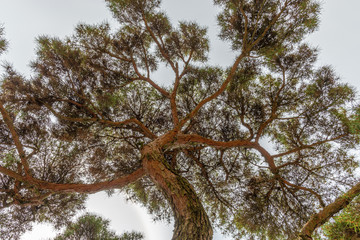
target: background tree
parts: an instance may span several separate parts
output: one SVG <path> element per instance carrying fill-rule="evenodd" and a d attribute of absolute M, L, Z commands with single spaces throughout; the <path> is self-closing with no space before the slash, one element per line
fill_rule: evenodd
<path fill-rule="evenodd" d="M 280 1 L 214 1 L 224 9 L 218 17 L 222 39 L 230 42 L 237 57 L 227 70 L 205 64 L 209 47 L 205 29 L 192 22 L 181 22 L 174 28 L 165 13 L 161 11 L 159 1 L 152 0 L 140 1 L 112 0 L 106 2 L 120 24 L 117 30 L 111 31 L 108 24 L 90 25 L 80 24 L 72 37 L 63 40 L 44 36 L 38 38 L 37 58 L 32 64 L 35 74 L 30 80 L 20 75 L 10 66 L 6 66 L 1 89 L 0 109 L 1 113 L 1 197 L 2 217 L 10 220 L 1 222 L 2 236 L 14 239 L 33 221 L 50 221 L 60 225 L 66 224 L 74 210 L 81 209 L 87 193 L 123 188 L 132 199 L 143 203 L 158 218 L 175 217 L 174 239 L 212 239 L 212 226 L 221 228 L 236 237 L 249 236 L 275 239 L 295 237 L 303 224 L 316 212 L 318 217 L 310 219 L 302 232 L 303 238 L 310 238 L 314 229 L 348 204 L 359 192 L 358 179 L 353 174 L 358 162 L 348 152 L 358 144 L 359 113 L 353 89 L 340 81 L 330 67 L 315 69 L 316 51 L 301 40 L 317 27 L 319 6 L 315 1 L 284 0 Z M 171 87 L 160 87 L 152 77 L 161 62 L 175 73 Z M 350 187 L 351 194 L 345 199 L 337 196 Z M 12 231 L 15 226 L 21 226 L 20 231 Z"/>
<path fill-rule="evenodd" d="M 109 229 L 109 220 L 104 219 L 101 217 L 90 213 L 86 213 L 78 218 L 75 222 L 67 226 L 63 233 L 57 235 L 54 240 L 111 240 L 138 240 L 143 239 L 143 234 L 136 232 L 128 232 L 124 233 L 120 236 L 116 235 L 116 233 Z"/>

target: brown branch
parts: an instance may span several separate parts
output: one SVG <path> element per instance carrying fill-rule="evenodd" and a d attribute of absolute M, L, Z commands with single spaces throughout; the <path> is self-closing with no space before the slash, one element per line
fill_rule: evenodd
<path fill-rule="evenodd" d="M 247 140 L 236 140 L 227 142 L 217 141 L 207 138 L 201 136 L 196 134 L 178 134 L 177 137 L 177 142 L 175 143 L 181 144 L 185 144 L 191 142 L 199 143 L 204 144 L 215 147 L 221 148 L 242 147 L 248 147 L 250 148 L 255 146 L 256 144 Z"/>
<path fill-rule="evenodd" d="M 323 201 L 321 196 L 313 190 L 305 187 L 296 185 L 291 183 L 284 179 L 280 177 L 278 177 L 281 181 L 287 185 L 300 190 L 307 191 L 316 196 L 318 199 L 321 206 L 324 207 L 325 205 L 324 201 Z"/>
<path fill-rule="evenodd" d="M 0 166 L 0 173 L 1 173 L 15 179 L 15 180 L 22 181 L 26 181 L 26 178 L 18 173 L 16 173 L 16 172 L 4 167 Z"/>
<path fill-rule="evenodd" d="M 129 119 L 119 122 L 114 122 L 109 120 L 105 120 L 97 118 L 73 118 L 64 116 L 57 112 L 48 104 L 44 104 L 55 116 L 61 119 L 72 122 L 96 122 L 111 126 L 119 126 L 126 125 L 130 123 L 134 123 L 139 126 L 145 135 L 151 139 L 155 139 L 157 136 L 148 129 L 142 122 L 135 118 Z"/>
<path fill-rule="evenodd" d="M 145 135 L 151 139 L 154 139 L 158 137 L 148 129 L 142 122 L 135 118 L 133 118 L 131 119 L 126 120 L 119 122 L 115 122 L 107 120 L 101 120 L 98 122 L 108 125 L 115 126 L 119 126 L 126 125 L 130 123 L 133 123 L 137 125 L 141 128 Z"/>
<path fill-rule="evenodd" d="M 177 110 L 176 99 L 177 91 L 180 84 L 180 81 L 182 78 L 186 73 L 188 66 L 189 63 L 192 57 L 193 51 L 192 49 L 191 51 L 188 58 L 185 63 L 185 65 L 181 74 L 179 76 L 178 70 L 176 70 L 176 76 L 173 90 L 170 96 L 171 111 L 172 113 L 173 121 L 175 126 L 178 125 L 179 121 Z M 178 69 L 178 65 L 176 66 L 177 68 L 175 69 Z"/>
<path fill-rule="evenodd" d="M 279 14 L 277 14 L 271 22 L 263 32 L 260 36 L 260 37 L 255 40 L 250 46 L 250 49 L 254 47 L 257 44 L 264 38 L 266 34 L 276 22 L 280 17 L 281 15 L 285 10 L 287 6 L 288 2 L 289 1 L 286 1 L 283 7 L 280 11 Z"/>
<path fill-rule="evenodd" d="M 65 192 L 88 193 L 93 193 L 105 190 L 120 188 L 125 186 L 137 180 L 145 175 L 145 172 L 143 168 L 140 168 L 135 171 L 125 176 L 122 176 L 114 180 L 97 183 L 89 184 L 60 184 L 47 182 L 39 180 L 33 180 L 29 182 L 33 184 L 41 189 L 54 191 L 55 192 Z"/>
<path fill-rule="evenodd" d="M 243 49 L 244 51 L 247 47 L 247 43 L 248 29 L 248 16 L 247 18 L 246 14 L 243 9 L 242 3 L 240 3 L 240 7 L 239 8 L 245 20 L 245 27 L 243 39 Z"/>
<path fill-rule="evenodd" d="M 170 58 L 157 38 L 154 33 L 151 29 L 148 24 L 148 22 L 146 18 L 144 13 L 142 13 L 142 16 L 146 29 L 150 34 L 150 35 L 155 42 L 159 49 L 161 54 L 168 62 L 172 68 L 175 73 L 178 71 L 174 63 Z"/>
<path fill-rule="evenodd" d="M 186 150 L 184 150 L 185 154 L 189 156 L 199 167 L 201 171 L 201 173 L 208 183 L 211 189 L 215 196 L 219 201 L 230 209 L 234 208 L 233 207 L 226 199 L 219 195 L 219 194 L 212 182 L 211 183 L 210 177 L 206 169 L 205 165 L 201 162 L 199 158 L 195 157 L 190 151 Z"/>
<path fill-rule="evenodd" d="M 240 114 L 237 108 L 236 110 L 239 115 L 242 125 L 246 127 L 249 131 L 250 137 L 249 135 L 249 140 L 253 138 L 254 134 L 253 130 L 249 124 L 245 122 L 244 115 L 245 117 L 245 115 L 244 111 L 245 112 L 243 100 L 242 98 L 241 102 L 242 100 L 241 108 L 241 112 Z"/>
<path fill-rule="evenodd" d="M 204 99 L 183 119 L 180 122 L 175 128 L 176 130 L 180 130 L 183 125 L 190 119 L 192 119 L 205 104 L 211 101 L 216 98 L 225 91 L 228 85 L 231 81 L 242 59 L 244 58 L 246 54 L 245 53 L 241 53 L 240 55 L 235 61 L 226 79 L 218 90 L 210 96 Z"/>
<path fill-rule="evenodd" d="M 82 184 L 78 183 L 70 184 L 61 184 L 48 182 L 30 177 L 29 176 L 25 177 L 15 172 L 4 167 L 0 166 L 0 172 L 19 181 L 29 183 L 27 184 L 33 185 L 40 189 L 45 190 L 49 190 L 53 192 L 65 192 L 88 193 L 94 193 L 100 191 L 112 189 L 119 188 L 123 187 L 137 180 L 145 175 L 145 171 L 142 167 L 129 174 L 125 176 L 122 176 L 114 180 L 97 183 L 89 184 Z"/>
<path fill-rule="evenodd" d="M 260 20 L 260 16 L 263 12 L 264 7 L 266 2 L 267 2 L 267 0 L 263 0 L 262 4 L 261 5 L 260 9 L 257 14 L 256 18 L 256 22 L 254 30 L 251 37 L 251 41 L 253 41 L 255 36 L 255 34 L 258 28 L 258 24 Z"/>
<path fill-rule="evenodd" d="M 167 98 L 171 97 L 170 96 L 170 94 L 165 90 L 158 85 L 148 77 L 146 77 L 142 75 L 137 67 L 135 60 L 134 60 L 132 56 L 132 60 L 131 62 L 135 71 L 139 78 L 139 79 L 147 82 L 153 87 L 157 90 L 164 96 Z"/>
<path fill-rule="evenodd" d="M 269 166 L 272 173 L 277 174 L 278 170 L 275 164 L 273 157 L 268 153 L 266 149 L 265 149 L 257 143 L 256 142 L 252 142 L 248 140 L 236 140 L 225 142 L 221 141 L 217 141 L 194 134 L 178 134 L 178 136 L 177 143 L 182 144 L 192 142 L 200 143 L 215 147 L 221 148 L 242 147 L 246 147 L 258 150 L 265 159 Z"/>
<path fill-rule="evenodd" d="M 8 127 L 10 131 L 12 138 L 16 147 L 18 153 L 21 160 L 21 162 L 24 168 L 25 174 L 28 175 L 29 173 L 29 166 L 27 161 L 25 152 L 22 145 L 20 141 L 20 139 L 16 131 L 13 121 L 8 113 L 4 107 L 2 101 L 0 101 L 0 111 L 4 121 Z"/>
<path fill-rule="evenodd" d="M 277 117 L 277 115 L 276 113 L 278 109 L 278 100 L 280 96 L 280 94 L 285 87 L 286 85 L 286 79 L 285 70 L 284 70 L 281 65 L 282 71 L 282 77 L 283 77 L 281 86 L 277 92 L 275 97 L 273 101 L 272 102 L 272 108 L 270 117 L 263 123 L 262 123 L 257 132 L 255 140 L 257 142 L 260 138 L 262 134 L 262 133 L 268 125 L 274 121 Z"/>
<path fill-rule="evenodd" d="M 228 85 L 232 80 L 235 73 L 242 59 L 248 55 L 251 49 L 262 40 L 273 25 L 274 25 L 281 15 L 285 10 L 288 3 L 287 1 L 284 6 L 279 13 L 279 14 L 274 17 L 274 18 L 264 31 L 259 38 L 254 41 L 248 48 L 243 48 L 243 50 L 240 55 L 236 59 L 226 79 L 221 86 L 215 93 L 201 101 L 185 118 L 181 120 L 179 124 L 175 127 L 175 130 L 180 130 L 181 128 L 188 120 L 193 118 L 202 107 L 202 106 L 216 98 L 225 91 Z"/>
<path fill-rule="evenodd" d="M 313 143 L 314 144 L 307 145 L 303 145 L 297 148 L 292 149 L 286 152 L 285 152 L 278 154 L 272 155 L 273 158 L 276 158 L 291 154 L 291 153 L 298 152 L 298 151 L 314 147 L 322 144 L 325 143 L 337 140 L 348 135 L 349 134 L 343 134 L 336 137 L 329 139 Z"/>
<path fill-rule="evenodd" d="M 360 194 L 360 183 L 358 183 L 354 186 L 344 194 L 335 199 L 335 201 L 325 207 L 320 211 L 312 216 L 311 217 L 308 222 L 304 225 L 300 232 L 299 236 L 299 240 L 311 240 L 313 232 L 319 227 L 325 223 L 332 217 L 337 213 L 343 209 L 350 204 L 353 199 Z"/>

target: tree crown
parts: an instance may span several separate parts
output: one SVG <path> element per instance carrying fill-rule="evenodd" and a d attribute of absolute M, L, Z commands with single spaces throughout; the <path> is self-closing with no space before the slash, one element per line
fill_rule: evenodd
<path fill-rule="evenodd" d="M 229 42 L 237 55 L 232 65 L 225 69 L 207 64 L 209 41 L 205 28 L 193 22 L 180 22 L 175 28 L 156 0 L 106 0 L 107 5 L 119 23 L 118 29 L 112 31 L 107 23 L 95 25 L 78 24 L 73 35 L 64 39 L 45 36 L 38 37 L 37 58 L 30 64 L 35 74 L 29 79 L 16 72 L 12 66 L 5 66 L 1 86 L 0 109 L 1 113 L 0 126 L 0 207 L 10 209 L 2 211 L 0 217 L 10 219 L 0 223 L 0 231 L 5 237 L 16 238 L 33 221 L 51 221 L 60 226 L 67 223 L 74 211 L 82 208 L 87 194 L 99 191 L 121 189 L 132 199 L 145 205 L 156 219 L 175 217 L 174 240 L 186 236 L 190 239 L 212 239 L 212 225 L 235 237 L 248 236 L 271 239 L 294 238 L 310 216 L 320 210 L 327 211 L 336 197 L 351 186 L 351 198 L 355 197 L 360 191 L 354 171 L 359 164 L 350 152 L 359 142 L 360 108 L 353 88 L 341 82 L 330 66 L 314 67 L 318 51 L 304 42 L 304 37 L 318 28 L 319 4 L 313 0 L 252 0 L 215 0 L 222 10 L 218 17 L 221 39 Z M 153 76 L 160 63 L 164 63 L 173 73 L 171 84 L 162 87 Z M 5 50 L 6 42 L 0 38 L 0 51 Z M 324 219 L 337 211 L 331 209 Z M 344 203 L 338 205 L 337 212 L 344 207 Z M 20 225 L 21 229 L 14 232 L 14 228 Z"/>

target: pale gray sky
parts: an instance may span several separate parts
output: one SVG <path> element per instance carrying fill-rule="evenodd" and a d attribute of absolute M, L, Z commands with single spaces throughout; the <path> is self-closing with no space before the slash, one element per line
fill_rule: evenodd
<path fill-rule="evenodd" d="M 105 20 L 113 22 L 103 0 L 1 0 L 0 15 L 0 22 L 5 28 L 6 36 L 10 43 L 9 51 L 1 59 L 12 63 L 18 70 L 26 75 L 31 74 L 28 65 L 29 61 L 34 58 L 35 38 L 40 35 L 49 35 L 62 37 L 72 34 L 75 25 L 80 22 L 93 23 L 98 23 Z M 360 5 L 360 0 L 323 0 L 322 20 L 319 31 L 308 38 L 311 43 L 321 49 L 319 64 L 331 64 L 344 81 L 348 82 L 360 89 L 360 80 L 358 71 L 360 70 L 360 27 L 360 16 L 358 12 Z M 110 198 L 102 193 L 91 195 L 87 205 L 87 211 L 96 212 L 111 220 L 111 227 L 119 233 L 125 230 L 136 230 L 144 232 L 147 240 L 166 240 L 171 238 L 172 226 L 160 223 L 154 224 L 145 210 L 135 204 L 126 204 L 121 196 L 116 195 Z M 211 0 L 163 0 L 163 7 L 173 21 L 184 20 L 194 20 L 203 25 L 208 26 L 211 45 L 210 62 L 224 66 L 228 65 L 232 62 L 233 56 L 228 46 L 217 39 L 216 12 Z M 34 230 L 24 235 L 22 240 L 39 240 L 56 235 L 51 226 L 35 226 Z M 164 83 L 169 73 L 163 72 L 157 75 L 159 81 Z M 223 236 L 216 234 L 214 240 L 224 240 Z"/>

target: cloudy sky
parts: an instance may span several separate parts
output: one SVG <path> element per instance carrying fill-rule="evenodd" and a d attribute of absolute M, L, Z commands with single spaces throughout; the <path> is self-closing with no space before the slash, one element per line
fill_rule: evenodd
<path fill-rule="evenodd" d="M 9 51 L 0 58 L 9 62 L 22 73 L 26 75 L 32 74 L 27 64 L 34 58 L 35 38 L 40 35 L 47 35 L 63 37 L 71 34 L 76 24 L 80 22 L 95 23 L 106 21 L 116 25 L 107 9 L 103 0 L 1 0 L 0 11 L 0 22 L 5 28 L 6 36 L 10 43 Z M 319 65 L 332 65 L 343 80 L 360 88 L 360 79 L 358 71 L 360 70 L 360 33 L 359 29 L 360 19 L 358 12 L 360 5 L 360 0 L 323 0 L 323 6 L 320 29 L 307 40 L 321 49 Z M 110 226 L 119 233 L 128 230 L 136 230 L 144 232 L 147 240 L 166 240 L 171 238 L 172 225 L 161 223 L 154 224 L 145 210 L 135 204 L 125 203 L 122 196 L 118 195 L 109 198 L 104 194 L 99 193 L 91 196 L 87 204 L 88 211 L 99 213 L 112 221 Z M 228 46 L 217 39 L 216 13 L 217 9 L 213 7 L 211 0 L 163 0 L 163 7 L 168 13 L 172 21 L 185 20 L 194 20 L 204 26 L 208 26 L 209 34 L 211 41 L 211 48 L 210 59 L 211 63 L 226 66 L 232 62 L 233 56 Z M 39 240 L 56 235 L 51 226 L 35 226 L 33 231 L 24 235 L 22 239 L 27 240 Z M 164 71 L 157 74 L 159 82 L 166 84 L 168 73 Z M 226 239 L 217 233 L 214 239 L 219 240 Z"/>

